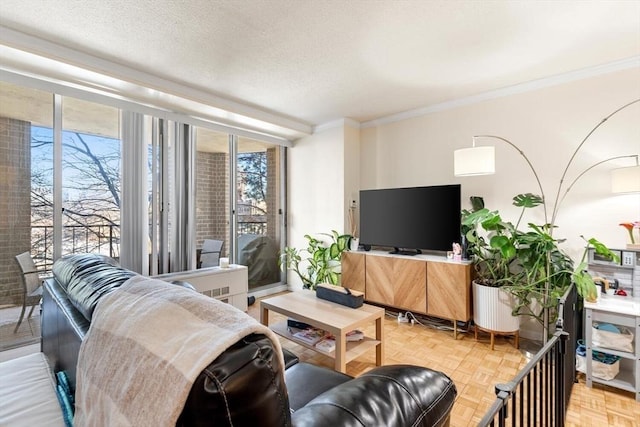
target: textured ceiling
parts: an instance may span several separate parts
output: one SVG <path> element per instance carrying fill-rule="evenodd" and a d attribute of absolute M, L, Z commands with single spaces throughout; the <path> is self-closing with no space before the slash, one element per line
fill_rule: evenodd
<path fill-rule="evenodd" d="M 438 1 L 230 0 L 1 0 L 0 5 L 0 25 L 219 96 L 315 125 L 343 118 L 366 121 L 417 108 L 459 99 L 517 84 L 640 55 L 640 1 Z"/>

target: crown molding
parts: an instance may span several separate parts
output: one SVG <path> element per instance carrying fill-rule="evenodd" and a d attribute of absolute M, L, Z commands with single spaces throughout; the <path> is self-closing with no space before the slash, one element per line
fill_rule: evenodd
<path fill-rule="evenodd" d="M 338 119 L 333 121 L 324 123 L 313 127 L 313 134 L 325 131 L 331 129 L 341 127 L 350 127 L 355 129 L 359 129 L 362 127 L 360 122 L 350 118 L 344 118 Z"/>
<path fill-rule="evenodd" d="M 419 117 L 433 113 L 448 110 L 478 103 L 489 100 L 536 90 L 609 73 L 634 68 L 640 68 L 640 55 L 608 63 L 547 77 L 494 90 L 467 97 L 402 112 L 361 123 L 361 128 L 368 128 Z"/>

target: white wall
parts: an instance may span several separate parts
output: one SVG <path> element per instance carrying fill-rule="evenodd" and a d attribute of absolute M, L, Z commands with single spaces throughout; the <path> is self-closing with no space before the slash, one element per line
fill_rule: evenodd
<path fill-rule="evenodd" d="M 360 133 L 359 128 L 348 125 L 344 127 L 344 194 L 345 198 L 344 205 L 344 212 L 345 216 L 344 223 L 344 232 L 351 233 L 351 225 L 348 217 L 348 213 L 350 206 L 350 201 L 354 200 L 358 201 L 359 197 L 360 183 L 360 155 L 361 151 L 360 140 Z M 356 238 L 359 230 L 359 202 L 354 212 L 354 218 L 356 225 Z"/>
<path fill-rule="evenodd" d="M 343 233 L 345 229 L 346 198 L 345 193 L 345 142 L 344 127 L 338 126 L 298 140 L 292 148 L 288 150 L 287 166 L 288 170 L 288 231 L 287 246 L 302 248 L 306 247 L 305 234 L 327 233 L 333 230 Z M 301 282 L 295 274 L 288 273 L 287 282 L 294 287 L 301 287 Z"/>
<path fill-rule="evenodd" d="M 464 208 L 469 206 L 468 199 L 471 195 L 484 196 L 487 207 L 500 210 L 506 219 L 515 222 L 519 213 L 511 204 L 512 196 L 524 192 L 540 193 L 533 174 L 517 151 L 501 141 L 493 139 L 478 140 L 477 145 L 494 145 L 496 149 L 496 175 L 460 178 L 453 177 L 453 150 L 471 146 L 472 135 L 489 134 L 504 137 L 519 146 L 530 159 L 541 179 L 550 214 L 562 172 L 574 150 L 588 133 L 603 118 L 624 104 L 640 97 L 640 70 L 633 69 L 554 86 L 366 129 L 361 130 L 361 189 L 462 183 Z M 596 237 L 611 247 L 625 247 L 628 234 L 618 223 L 640 219 L 640 195 L 613 196 L 610 192 L 610 168 L 635 165 L 631 158 L 601 165 L 582 177 L 571 191 L 558 212 L 556 237 L 566 237 L 565 249 L 574 258 L 582 255 L 583 242 L 579 236 Z M 600 127 L 587 141 L 574 160 L 566 179 L 567 184 L 589 166 L 608 157 L 640 153 L 640 102 L 620 112 Z M 539 223 L 544 222 L 542 210 L 524 220 Z"/>

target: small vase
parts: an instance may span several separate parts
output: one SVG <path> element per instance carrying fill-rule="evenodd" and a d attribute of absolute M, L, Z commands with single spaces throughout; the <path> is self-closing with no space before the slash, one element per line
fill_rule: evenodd
<path fill-rule="evenodd" d="M 357 251 L 359 246 L 359 239 L 354 237 L 353 236 L 350 240 L 350 250 L 353 251 Z"/>

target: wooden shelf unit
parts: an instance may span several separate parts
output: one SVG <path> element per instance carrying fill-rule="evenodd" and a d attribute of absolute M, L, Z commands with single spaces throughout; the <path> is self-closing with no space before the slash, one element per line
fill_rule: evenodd
<path fill-rule="evenodd" d="M 358 251 L 342 253 L 342 285 L 364 292 L 366 301 L 416 313 L 451 320 L 454 326 L 454 337 L 457 337 L 457 321 L 467 322 L 473 318 L 472 308 L 471 262 L 449 260 L 440 256 L 426 255 L 406 256 L 377 251 L 364 252 Z"/>

